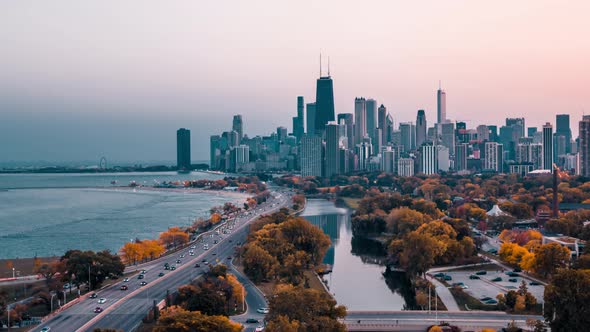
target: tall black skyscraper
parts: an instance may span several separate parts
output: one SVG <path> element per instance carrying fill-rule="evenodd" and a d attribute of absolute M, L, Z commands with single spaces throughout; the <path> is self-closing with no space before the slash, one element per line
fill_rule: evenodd
<path fill-rule="evenodd" d="M 334 95 L 333 92 L 333 82 L 331 78 L 328 73 L 328 76 L 321 77 L 317 79 L 316 98 L 315 131 L 318 132 L 324 132 L 326 125 L 329 121 L 335 121 Z"/>
<path fill-rule="evenodd" d="M 426 141 L 427 135 L 427 122 L 424 110 L 418 110 L 417 114 L 416 123 L 416 146 L 419 147 Z"/>
<path fill-rule="evenodd" d="M 304 97 L 302 96 L 298 96 L 297 99 L 297 116 L 293 118 L 293 134 L 297 139 L 297 141 L 300 141 L 304 133 Z"/>
<path fill-rule="evenodd" d="M 233 119 L 232 130 L 237 132 L 238 136 L 238 141 L 236 145 L 239 145 L 243 137 L 243 125 L 242 116 L 240 115 L 234 115 Z"/>
<path fill-rule="evenodd" d="M 570 127 L 570 114 L 557 114 L 556 117 L 556 135 L 561 135 L 565 137 L 565 152 L 570 154 L 571 150 L 571 145 L 572 135 Z"/>
<path fill-rule="evenodd" d="M 182 128 L 177 130 L 177 168 L 180 170 L 189 170 L 191 165 L 191 158 L 190 135 L 190 130 Z"/>

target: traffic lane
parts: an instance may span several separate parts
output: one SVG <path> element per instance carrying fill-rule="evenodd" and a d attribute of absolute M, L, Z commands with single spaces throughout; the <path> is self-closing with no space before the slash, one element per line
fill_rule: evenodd
<path fill-rule="evenodd" d="M 526 320 L 527 318 L 542 319 L 542 316 L 532 315 L 521 315 L 507 314 L 504 312 L 482 311 L 451 312 L 443 311 L 438 311 L 437 315 L 439 320 L 456 319 L 489 319 Z M 401 311 L 373 312 L 349 311 L 347 314 L 346 319 L 373 319 L 377 320 L 382 319 L 421 319 L 435 315 L 433 310 L 430 314 L 426 311 Z"/>

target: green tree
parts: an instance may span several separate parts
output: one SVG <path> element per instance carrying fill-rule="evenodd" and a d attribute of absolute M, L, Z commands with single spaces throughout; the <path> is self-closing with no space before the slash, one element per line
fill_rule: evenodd
<path fill-rule="evenodd" d="M 544 312 L 544 317 L 549 324 L 552 331 L 585 331 L 590 325 L 590 307 L 587 302 L 590 297 L 590 271 L 584 270 L 579 270 L 561 269 L 553 277 L 550 284 L 545 288 L 544 299 L 545 303 Z"/>

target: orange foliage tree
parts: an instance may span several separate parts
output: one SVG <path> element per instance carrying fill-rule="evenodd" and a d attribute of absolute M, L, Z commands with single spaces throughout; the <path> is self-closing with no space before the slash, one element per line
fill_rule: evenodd
<path fill-rule="evenodd" d="M 189 239 L 189 234 L 182 230 L 178 227 L 173 227 L 164 232 L 160 233 L 159 239 L 161 243 L 168 247 L 172 246 L 175 247 L 187 243 Z"/>

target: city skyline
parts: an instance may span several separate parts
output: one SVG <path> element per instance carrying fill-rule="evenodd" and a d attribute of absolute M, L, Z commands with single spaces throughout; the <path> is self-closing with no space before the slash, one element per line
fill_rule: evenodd
<path fill-rule="evenodd" d="M 244 131 L 252 135 L 266 135 L 280 125 L 290 127 L 293 114 L 293 97 L 302 95 L 309 104 L 315 95 L 319 52 L 329 55 L 334 87 L 335 113 L 354 113 L 354 97 L 364 96 L 386 106 L 396 123 L 415 121 L 416 111 L 423 108 L 429 125 L 436 122 L 436 90 L 440 79 L 447 94 L 447 119 L 466 120 L 469 127 L 482 123 L 501 125 L 504 118 L 515 115 L 527 117 L 529 126 L 540 128 L 548 120 L 554 125 L 554 114 L 570 113 L 573 124 L 580 119 L 589 103 L 585 88 L 589 82 L 590 70 L 586 64 L 590 49 L 583 23 L 590 4 L 583 1 L 570 2 L 567 6 L 546 1 L 520 3 L 502 2 L 486 7 L 463 0 L 448 5 L 432 1 L 425 5 L 375 2 L 363 6 L 375 17 L 361 26 L 350 25 L 358 10 L 355 3 L 335 2 L 278 5 L 271 2 L 248 4 L 167 4 L 167 11 L 143 5 L 142 15 L 137 16 L 133 2 L 118 3 L 118 12 L 113 14 L 105 3 L 88 3 L 84 8 L 72 1 L 32 5 L 23 1 L 1 4 L 0 17 L 6 28 L 0 34 L 3 47 L 0 69 L 4 74 L 0 80 L 0 147 L 3 161 L 47 160 L 52 161 L 97 160 L 103 155 L 112 160 L 174 160 L 174 130 L 184 126 L 192 131 L 193 160 L 208 160 L 208 135 L 226 130 L 226 119 L 237 113 L 244 115 Z M 30 133 L 25 140 L 13 141 L 22 131 Z M 23 27 L 21 22 L 33 20 L 37 24 Z M 572 126 L 572 136 L 577 137 L 577 126 Z M 152 147 L 149 151 L 141 148 L 147 143 Z"/>

